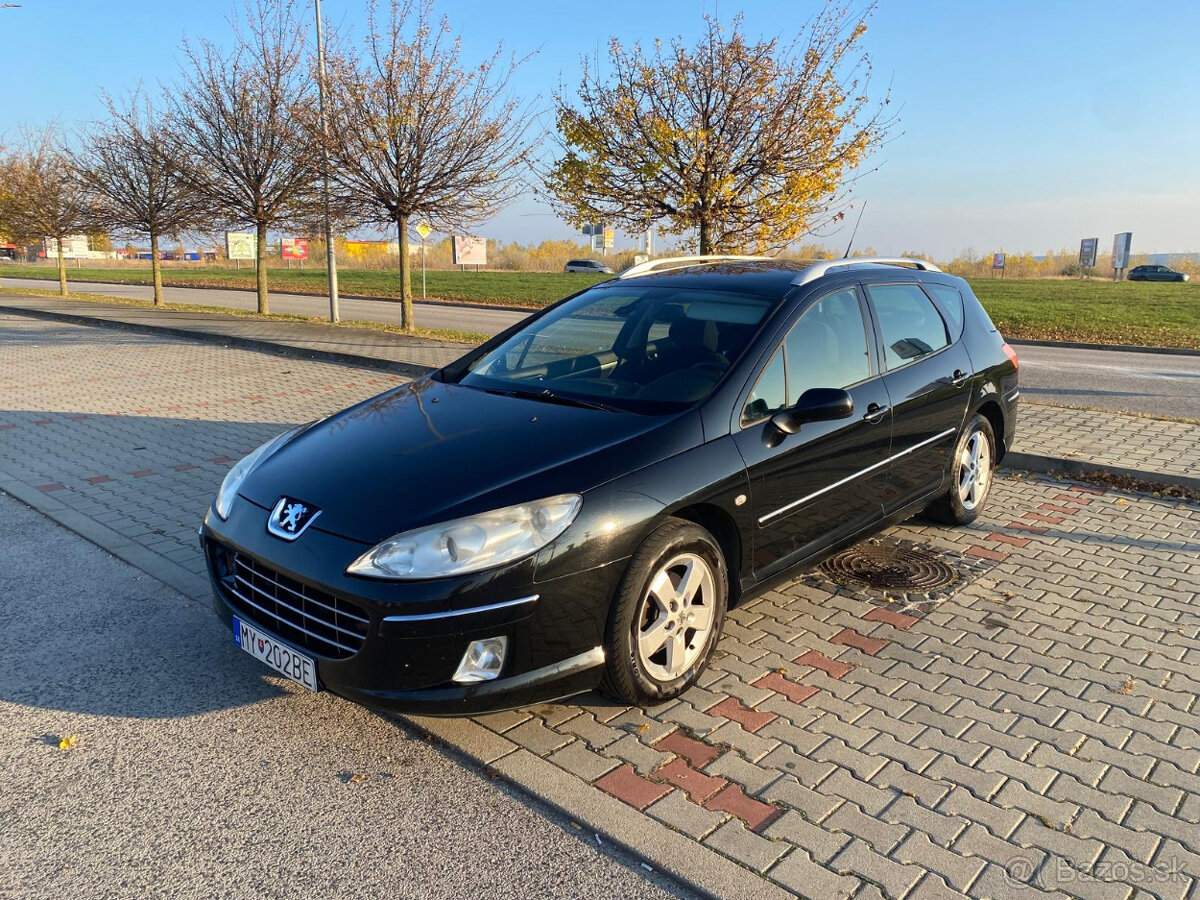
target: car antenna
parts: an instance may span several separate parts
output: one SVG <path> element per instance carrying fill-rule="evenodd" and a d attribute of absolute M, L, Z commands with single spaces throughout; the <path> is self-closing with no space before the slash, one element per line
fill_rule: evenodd
<path fill-rule="evenodd" d="M 860 209 L 860 213 L 855 225 L 849 242 L 843 258 L 844 259 L 848 258 L 854 240 L 865 209 L 866 202 L 865 199 Z"/>

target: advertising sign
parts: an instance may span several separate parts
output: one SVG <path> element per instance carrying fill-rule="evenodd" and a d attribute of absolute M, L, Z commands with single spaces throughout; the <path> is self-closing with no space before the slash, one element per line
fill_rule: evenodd
<path fill-rule="evenodd" d="M 486 265 L 486 238 L 466 235 L 453 235 L 452 240 L 452 256 L 454 264 L 467 265 L 477 265 L 482 266 Z"/>
<path fill-rule="evenodd" d="M 309 240 L 305 238 L 283 238 L 281 245 L 281 258 L 286 259 L 303 260 L 308 259 L 309 253 Z"/>
<path fill-rule="evenodd" d="M 613 228 L 607 227 L 603 229 L 603 246 L 605 249 L 609 249 L 613 248 L 614 244 L 615 233 Z"/>
<path fill-rule="evenodd" d="M 88 259 L 88 240 L 86 235 L 72 235 L 64 238 L 63 245 L 63 257 L 69 259 Z M 45 237 L 46 256 L 51 258 L 58 257 L 58 242 L 55 238 Z"/>
<path fill-rule="evenodd" d="M 257 237 L 255 233 L 244 233 L 228 232 L 226 236 L 226 244 L 227 258 L 231 260 L 253 260 L 257 258 Z"/>
<path fill-rule="evenodd" d="M 1096 260 L 1098 248 L 1098 238 L 1087 238 L 1081 240 L 1079 259 L 1079 266 L 1087 268 L 1096 266 Z"/>
<path fill-rule="evenodd" d="M 1113 268 L 1117 270 L 1128 268 L 1131 246 L 1132 232 L 1117 233 L 1114 238 L 1112 261 Z"/>
<path fill-rule="evenodd" d="M 1005 269 L 1006 253 L 994 253 L 992 267 L 994 269 Z"/>

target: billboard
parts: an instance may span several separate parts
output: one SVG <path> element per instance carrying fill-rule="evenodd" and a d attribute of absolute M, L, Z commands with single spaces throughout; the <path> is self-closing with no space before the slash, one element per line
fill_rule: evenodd
<path fill-rule="evenodd" d="M 70 259 L 85 259 L 89 258 L 88 247 L 88 239 L 86 235 L 71 235 L 65 237 L 63 243 L 63 257 Z M 47 258 L 56 258 L 58 254 L 58 240 L 47 236 L 44 240 Z"/>
<path fill-rule="evenodd" d="M 304 260 L 308 258 L 309 254 L 309 240 L 305 238 L 283 238 L 281 245 L 281 257 L 284 259 Z"/>
<path fill-rule="evenodd" d="M 227 232 L 226 237 L 226 246 L 227 258 L 231 260 L 253 260 L 257 258 L 257 237 L 255 233 L 245 233 Z"/>
<path fill-rule="evenodd" d="M 992 268 L 995 269 L 1004 269 L 1006 261 L 1006 253 L 994 253 L 993 257 Z"/>
<path fill-rule="evenodd" d="M 1131 245 L 1132 233 L 1128 232 L 1115 234 L 1114 239 L 1112 261 L 1113 268 L 1117 270 L 1128 268 Z"/>
<path fill-rule="evenodd" d="M 605 249 L 609 249 L 613 248 L 614 244 L 615 233 L 613 228 L 607 227 L 603 229 L 603 246 Z"/>
<path fill-rule="evenodd" d="M 1079 256 L 1079 265 L 1086 268 L 1095 267 L 1098 248 L 1098 238 L 1086 238 L 1081 240 Z"/>
<path fill-rule="evenodd" d="M 453 264 L 486 266 L 486 238 L 473 236 L 455 235 L 452 238 L 452 252 Z"/>

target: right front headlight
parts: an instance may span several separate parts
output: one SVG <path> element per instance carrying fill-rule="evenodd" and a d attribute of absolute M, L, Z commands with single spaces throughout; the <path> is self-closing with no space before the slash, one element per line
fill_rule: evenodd
<path fill-rule="evenodd" d="M 530 555 L 559 537 L 573 522 L 582 505 L 582 497 L 576 494 L 563 494 L 537 501 L 508 507 L 398 534 L 382 542 L 360 557 L 348 567 L 347 574 L 383 579 L 414 580 L 460 575 L 496 567 Z"/>
<path fill-rule="evenodd" d="M 218 490 L 214 503 L 214 509 L 222 520 L 228 519 L 234 498 L 248 474 L 264 459 L 300 429 L 294 428 L 272 439 L 251 452 L 234 465 L 225 476 Z"/>

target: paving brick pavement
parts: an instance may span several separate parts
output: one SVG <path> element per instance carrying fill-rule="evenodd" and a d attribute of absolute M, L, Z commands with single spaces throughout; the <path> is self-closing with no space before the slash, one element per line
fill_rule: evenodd
<path fill-rule="evenodd" d="M 750 598 L 729 615 L 729 632 L 697 687 L 677 700 L 642 712 L 590 695 L 446 725 L 440 733 L 465 735 L 493 765 L 535 793 L 563 788 L 599 810 L 611 803 L 639 822 L 665 824 L 687 842 L 758 873 L 764 885 L 810 897 L 1188 897 L 1200 879 L 1200 621 L 1200 505 L 1032 476 L 1000 476 L 985 515 L 970 528 L 948 529 L 913 520 L 889 530 L 887 537 L 928 548 L 952 562 L 986 550 L 986 567 L 967 570 L 956 590 L 916 610 L 808 575 Z M 0 482 L 48 498 L 192 572 L 201 571 L 194 530 L 223 473 L 235 458 L 291 423 L 311 419 L 381 390 L 400 379 L 366 369 L 272 356 L 209 344 L 0 316 Z"/>

